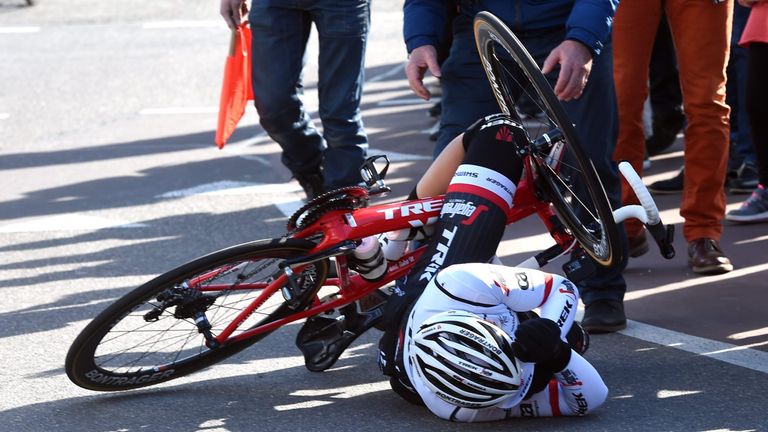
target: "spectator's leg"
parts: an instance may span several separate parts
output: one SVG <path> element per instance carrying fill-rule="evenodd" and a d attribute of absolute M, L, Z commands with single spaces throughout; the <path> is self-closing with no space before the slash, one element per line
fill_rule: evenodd
<path fill-rule="evenodd" d="M 685 174 L 683 196 L 680 212 L 684 219 L 683 234 L 688 242 L 703 238 L 720 239 L 726 203 L 723 185 L 725 181 L 729 140 L 729 108 L 725 103 L 725 67 L 729 54 L 732 13 L 732 0 L 719 4 L 681 0 L 667 0 L 666 9 L 677 52 L 684 102 L 684 109 L 688 122 L 685 133 L 686 149 L 684 156 Z"/>
<path fill-rule="evenodd" d="M 768 43 L 758 43 L 752 42 L 749 47 L 749 53 L 746 110 L 752 123 L 752 135 L 759 173 L 760 183 L 768 189 L 768 121 L 768 82 L 766 78 L 768 74 Z"/>
<path fill-rule="evenodd" d="M 618 137 L 613 155 L 615 161 L 628 160 L 639 174 L 642 175 L 642 164 L 645 152 L 645 138 L 642 121 L 643 104 L 648 94 L 649 65 L 654 39 L 661 14 L 661 0 L 624 0 L 619 5 L 614 22 L 613 33 L 613 76 L 615 81 L 616 97 L 618 109 Z M 626 182 L 622 181 L 622 204 L 637 204 L 638 201 L 633 191 Z M 628 236 L 632 238 L 637 237 L 643 229 L 639 222 L 632 220 L 625 223 Z"/>
<path fill-rule="evenodd" d="M 370 0 L 355 0 L 335 1 L 321 0 L 316 2 L 317 8 L 313 12 L 319 35 L 319 113 L 323 126 L 323 135 L 328 146 L 323 161 L 326 188 L 330 189 L 357 184 L 362 181 L 359 170 L 367 154 L 368 142 L 360 114 L 360 103 L 364 78 L 364 68 L 365 52 L 370 22 Z"/>
<path fill-rule="evenodd" d="M 444 61 L 441 69 L 442 101 L 442 108 L 440 130 L 434 152 L 435 157 L 457 136 L 478 119 L 490 114 L 500 112 L 492 93 L 484 71 L 481 66 L 471 27 L 464 16 L 456 17 L 455 27 L 460 31 L 455 33 L 448 58 Z"/>
<path fill-rule="evenodd" d="M 319 171 L 324 145 L 323 139 L 314 127 L 299 97 L 303 90 L 302 81 L 302 72 L 307 41 L 310 33 L 311 24 L 310 17 L 300 10 L 271 6 L 267 0 L 254 0 L 249 16 L 252 33 L 252 55 L 253 69 L 252 76 L 255 104 L 260 117 L 260 123 L 270 137 L 280 145 L 283 151 L 282 160 L 284 164 L 294 175 Z"/>

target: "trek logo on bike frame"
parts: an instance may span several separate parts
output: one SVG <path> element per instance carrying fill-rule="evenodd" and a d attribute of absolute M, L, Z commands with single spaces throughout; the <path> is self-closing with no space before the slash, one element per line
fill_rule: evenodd
<path fill-rule="evenodd" d="M 375 212 L 383 214 L 385 220 L 393 220 L 398 217 L 407 218 L 413 215 L 422 215 L 428 213 L 439 212 L 443 205 L 443 200 L 435 200 L 416 202 L 398 206 L 381 209 Z M 409 224 L 414 227 L 429 225 L 437 221 L 437 215 L 424 220 L 416 218 L 409 221 Z"/>

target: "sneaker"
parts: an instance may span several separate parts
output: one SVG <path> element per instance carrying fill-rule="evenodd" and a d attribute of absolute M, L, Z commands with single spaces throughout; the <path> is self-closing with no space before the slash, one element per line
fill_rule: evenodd
<path fill-rule="evenodd" d="M 602 333 L 615 332 L 626 328 L 626 318 L 622 302 L 613 300 L 597 300 L 586 305 L 585 313 L 581 325 L 588 333 Z"/>
<path fill-rule="evenodd" d="M 295 177 L 303 189 L 307 197 L 307 201 L 311 200 L 325 192 L 323 173 L 319 171 L 301 174 L 295 174 Z"/>
<path fill-rule="evenodd" d="M 695 273 L 707 275 L 713 275 L 727 273 L 734 269 L 730 260 L 724 253 L 716 240 L 709 238 L 700 238 L 689 243 L 688 253 L 689 257 L 689 264 Z"/>
<path fill-rule="evenodd" d="M 739 223 L 749 223 L 764 222 L 768 221 L 768 191 L 765 186 L 759 184 L 754 190 L 749 198 L 743 202 L 740 208 L 729 211 L 726 215 L 726 220 Z"/>
<path fill-rule="evenodd" d="M 759 176 L 757 168 L 753 163 L 745 162 L 737 169 L 735 178 L 730 179 L 729 184 L 729 188 L 730 192 L 738 194 L 746 194 L 750 193 L 758 187 L 759 181 Z"/>
<path fill-rule="evenodd" d="M 648 186 L 648 190 L 653 193 L 660 194 L 674 194 L 682 192 L 683 188 L 684 180 L 684 169 L 681 169 L 675 177 L 665 180 L 657 181 Z"/>
<path fill-rule="evenodd" d="M 635 237 L 628 239 L 629 255 L 630 257 L 635 258 L 639 257 L 647 253 L 650 249 L 645 230 L 643 230 Z"/>

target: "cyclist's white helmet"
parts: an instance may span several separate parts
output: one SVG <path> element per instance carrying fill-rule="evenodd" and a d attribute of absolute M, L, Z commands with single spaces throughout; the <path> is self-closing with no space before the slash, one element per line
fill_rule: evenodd
<path fill-rule="evenodd" d="M 409 349 L 410 360 L 417 374 L 432 392 L 443 400 L 453 405 L 468 408 L 481 408 L 495 405 L 515 395 L 520 391 L 521 379 L 521 366 L 512 353 L 512 340 L 501 328 L 475 314 L 464 311 L 451 310 L 439 313 L 426 320 L 411 338 Z"/>

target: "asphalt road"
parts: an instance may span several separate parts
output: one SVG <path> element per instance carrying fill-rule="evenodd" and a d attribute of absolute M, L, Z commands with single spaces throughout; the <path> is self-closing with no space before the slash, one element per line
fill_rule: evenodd
<path fill-rule="evenodd" d="M 766 225 L 726 226 L 723 244 L 737 266 L 732 274 L 699 278 L 687 269 L 684 240 L 677 235 L 678 258 L 668 261 L 653 253 L 629 262 L 626 307 L 631 322 L 625 332 L 595 337 L 588 356 L 612 390 L 605 406 L 587 418 L 526 420 L 488 425 L 459 425 L 443 422 L 392 394 L 375 365 L 375 330 L 356 341 L 334 369 L 320 374 L 307 372 L 293 340 L 297 325 L 285 327 L 239 355 L 200 373 L 153 388 L 122 393 L 95 393 L 73 386 L 64 375 L 63 360 L 70 343 L 89 320 L 112 301 L 153 276 L 200 255 L 233 244 L 283 234 L 286 217 L 300 203 L 299 187 L 279 162 L 279 148 L 264 135 L 251 108 L 225 150 L 216 150 L 213 141 L 221 73 L 229 36 L 218 15 L 218 2 L 185 0 L 40 0 L 35 8 L 22 7 L 22 0 L 0 0 L 0 294 L 0 431 L 96 431 L 462 430 L 675 431 L 767 431 L 765 386 L 768 369 L 768 321 L 765 309 L 768 274 Z M 425 132 L 432 124 L 425 111 L 431 105 L 413 98 L 401 73 L 405 53 L 401 38 L 401 2 L 380 0 L 374 6 L 363 113 L 373 153 L 388 152 L 394 160 L 388 179 L 395 192 L 387 200 L 402 198 L 430 160 L 432 146 Z M 547 243 L 541 224 L 531 219 L 509 228 L 498 254 L 511 265 Z M 671 176 L 681 163 L 682 141 L 670 152 L 654 159 L 647 181 Z M 679 196 L 656 197 L 666 221 L 680 224 Z M 306 99 L 312 111 L 316 105 L 314 57 L 309 55 Z M 728 196 L 732 207 L 745 197 Z"/>

